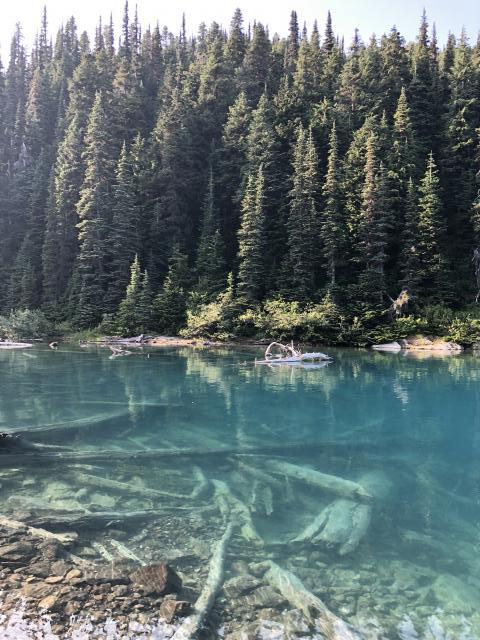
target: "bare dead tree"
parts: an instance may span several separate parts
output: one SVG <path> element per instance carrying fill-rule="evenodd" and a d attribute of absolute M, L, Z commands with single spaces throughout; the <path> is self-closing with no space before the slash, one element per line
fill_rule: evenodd
<path fill-rule="evenodd" d="M 413 297 L 408 287 L 404 287 L 396 299 L 394 299 L 388 296 L 392 304 L 387 311 L 392 319 L 402 317 Z"/>

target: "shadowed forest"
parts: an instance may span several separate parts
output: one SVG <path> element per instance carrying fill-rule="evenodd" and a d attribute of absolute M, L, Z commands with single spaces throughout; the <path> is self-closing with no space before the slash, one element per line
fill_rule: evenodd
<path fill-rule="evenodd" d="M 45 9 L 34 46 L 26 50 L 19 25 L 12 37 L 9 60 L 0 69 L 0 313 L 7 316 L 26 309 L 65 332 L 96 327 L 105 333 L 127 334 L 151 331 L 220 337 L 270 335 L 358 344 L 430 330 L 468 344 L 480 338 L 480 315 L 473 304 L 477 291 L 472 257 L 480 235 L 480 201 L 478 177 L 480 166 L 480 41 L 471 44 L 465 32 L 439 43 L 424 14 L 415 42 L 406 42 L 394 26 L 383 35 L 355 34 L 348 43 L 336 36 L 330 13 L 325 25 L 304 25 L 292 10 L 286 38 L 271 33 L 259 22 L 244 26 L 240 9 L 235 12 L 228 30 L 216 23 L 200 26 L 195 37 L 188 36 L 184 21 L 178 34 L 158 25 L 143 27 L 126 3 L 122 28 L 116 33 L 112 21 L 98 24 L 93 39 L 78 30 L 73 17 L 51 38 Z M 396 318 L 387 313 L 391 301 L 406 287 L 409 293 L 408 315 Z"/>

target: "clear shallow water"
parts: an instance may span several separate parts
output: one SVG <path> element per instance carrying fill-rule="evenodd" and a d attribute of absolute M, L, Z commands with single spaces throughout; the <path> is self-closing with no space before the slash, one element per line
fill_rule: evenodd
<path fill-rule="evenodd" d="M 69 346 L 59 350 L 0 351 L 0 431 L 22 434 L 22 438 L 39 444 L 63 446 L 85 454 L 78 461 L 33 457 L 24 466 L 17 454 L 0 454 L 0 469 L 20 468 L 21 474 L 2 484 L 1 508 L 14 516 L 25 511 L 126 511 L 173 506 L 184 510 L 162 524 L 157 543 L 151 539 L 152 555 L 178 543 L 195 551 L 200 565 L 208 559 L 208 545 L 221 535 L 221 520 L 212 496 L 205 492 L 190 496 L 199 474 L 223 481 L 250 510 L 253 524 L 264 544 L 237 537 L 226 576 L 234 576 L 238 558 L 247 563 L 270 558 L 292 571 L 336 613 L 361 629 L 367 638 L 480 638 L 480 359 L 470 356 L 418 359 L 401 355 L 355 351 L 328 350 L 335 360 L 325 368 L 309 368 L 252 366 L 251 362 L 262 350 L 207 350 L 175 349 L 137 350 L 130 357 L 111 359 L 106 349 L 76 349 Z M 362 483 L 374 495 L 374 503 L 362 526 L 352 524 L 349 507 L 339 496 L 268 469 L 271 459 Z M 88 474 L 189 497 L 172 505 L 171 498 L 154 499 L 91 486 L 81 492 L 84 468 L 73 464 L 92 464 Z M 301 533 L 322 513 L 330 513 L 319 539 L 298 541 Z M 132 535 L 128 545 L 148 560 L 148 550 Z M 274 480 L 271 486 L 252 472 L 251 468 L 268 472 Z M 84 531 L 85 548 L 103 532 Z M 360 538 L 353 544 L 342 545 L 347 537 Z M 129 522 L 130 533 L 144 526 Z"/>

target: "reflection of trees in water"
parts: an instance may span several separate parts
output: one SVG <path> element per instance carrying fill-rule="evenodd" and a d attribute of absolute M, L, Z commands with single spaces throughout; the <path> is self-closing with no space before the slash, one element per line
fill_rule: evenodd
<path fill-rule="evenodd" d="M 2 428 L 58 425 L 66 431 L 61 443 L 81 448 L 87 446 L 142 448 L 248 446 L 266 444 L 325 442 L 335 444 L 339 453 L 335 462 L 331 449 L 327 449 L 325 464 L 340 473 L 368 454 L 414 470 L 423 468 L 434 484 L 450 481 L 463 493 L 472 492 L 479 482 L 475 464 L 480 448 L 478 379 L 480 375 L 479 361 L 470 356 L 419 360 L 400 354 L 382 354 L 355 350 L 331 351 L 335 361 L 323 369 L 255 366 L 251 363 L 262 351 L 221 349 L 209 350 L 178 349 L 165 351 L 135 352 L 129 358 L 110 360 L 105 349 L 80 350 L 76 353 L 35 349 L 30 358 L 20 352 L 0 352 L 0 424 Z M 53 443 L 62 432 L 53 430 L 38 437 Z M 457 460 L 463 484 L 458 483 L 451 460 Z M 425 486 L 420 486 L 419 493 L 426 497 Z M 453 424 L 460 431 L 457 437 L 453 431 Z"/>

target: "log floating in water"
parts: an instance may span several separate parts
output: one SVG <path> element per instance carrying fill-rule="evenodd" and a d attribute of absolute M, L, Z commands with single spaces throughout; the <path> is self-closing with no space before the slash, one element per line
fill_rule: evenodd
<path fill-rule="evenodd" d="M 279 460 L 264 460 L 265 467 L 278 475 L 284 475 L 317 487 L 325 491 L 333 493 L 342 497 L 350 498 L 367 502 L 373 501 L 373 497 L 366 489 L 356 482 L 332 475 L 323 473 L 313 469 L 303 467 Z"/>

